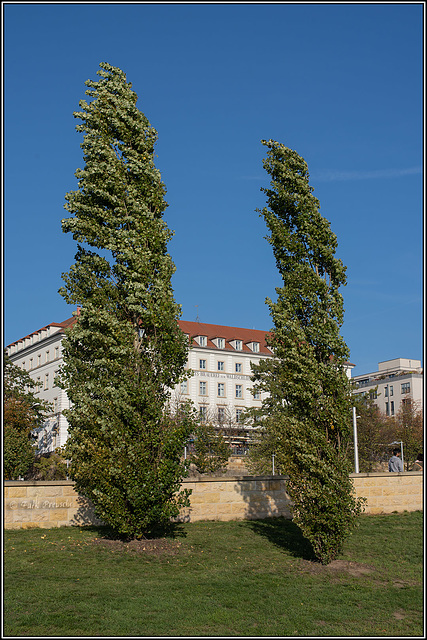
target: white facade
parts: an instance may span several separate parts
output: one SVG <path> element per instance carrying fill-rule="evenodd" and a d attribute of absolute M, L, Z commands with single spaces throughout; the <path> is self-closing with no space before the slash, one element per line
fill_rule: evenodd
<path fill-rule="evenodd" d="M 68 436 L 68 424 L 62 412 L 70 406 L 66 393 L 55 384 L 55 378 L 62 363 L 62 340 L 64 336 L 64 329 L 74 322 L 74 317 L 62 323 L 53 323 L 13 343 L 6 348 L 8 355 L 13 363 L 28 372 L 33 380 L 39 383 L 37 394 L 52 404 L 52 412 L 47 418 L 43 426 L 38 433 L 38 450 L 42 453 L 48 452 L 64 445 Z"/>
<path fill-rule="evenodd" d="M 354 393 L 369 393 L 382 413 L 391 417 L 395 416 L 404 402 L 412 402 L 418 410 L 423 411 L 423 371 L 420 360 L 397 358 L 379 363 L 377 372 L 355 376 L 352 380 L 356 386 Z"/>
<path fill-rule="evenodd" d="M 186 321 L 179 321 L 180 328 L 189 338 L 190 347 L 186 368 L 193 372 L 188 380 L 175 388 L 172 393 L 172 400 L 191 400 L 202 418 L 215 424 L 234 428 L 236 433 L 242 427 L 241 420 L 244 410 L 255 407 L 260 407 L 265 394 L 252 395 L 251 364 L 274 356 L 265 341 L 267 332 L 263 331 Z M 61 323 L 53 323 L 7 346 L 7 352 L 12 362 L 28 372 L 32 378 L 40 383 L 39 395 L 53 404 L 53 411 L 38 434 L 38 450 L 44 453 L 64 445 L 68 436 L 68 424 L 63 414 L 64 409 L 69 408 L 69 401 L 65 392 L 55 385 L 55 378 L 62 363 L 62 341 L 65 329 L 73 325 L 77 319 L 73 317 Z M 353 364 L 347 363 L 347 375 L 350 379 Z M 245 426 L 245 431 L 250 430 L 250 426 Z"/>
<path fill-rule="evenodd" d="M 216 423 L 238 426 L 244 409 L 261 405 L 262 396 L 254 397 L 251 393 L 251 362 L 257 363 L 263 358 L 273 356 L 265 343 L 266 331 L 242 329 L 194 322 L 179 321 L 182 331 L 189 337 L 190 347 L 186 369 L 191 369 L 193 374 L 186 382 L 176 387 L 172 393 L 172 400 L 192 400 L 201 417 Z M 42 398 L 53 404 L 53 410 L 38 433 L 38 450 L 44 454 L 64 445 L 68 436 L 68 423 L 62 412 L 70 406 L 67 394 L 55 384 L 55 378 L 62 363 L 62 340 L 65 334 L 64 330 L 76 321 L 74 317 L 60 323 L 53 323 L 7 346 L 6 350 L 12 362 L 29 373 L 32 378 L 40 384 L 38 392 Z"/>
<path fill-rule="evenodd" d="M 201 418 L 219 425 L 239 426 L 244 410 L 255 407 L 260 407 L 264 394 L 253 395 L 251 377 L 252 373 L 251 364 L 258 364 L 261 359 L 272 357 L 272 353 L 265 343 L 266 331 L 253 330 L 194 322 L 180 321 L 181 330 L 189 337 L 190 347 L 186 368 L 192 371 L 192 377 L 176 388 L 174 394 L 181 399 L 190 399 L 198 411 Z"/>

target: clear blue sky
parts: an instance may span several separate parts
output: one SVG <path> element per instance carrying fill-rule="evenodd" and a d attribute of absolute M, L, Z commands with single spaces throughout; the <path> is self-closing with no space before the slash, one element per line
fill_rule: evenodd
<path fill-rule="evenodd" d="M 95 79 L 100 62 L 105 61 L 124 70 L 138 96 L 138 105 L 159 133 L 156 164 L 168 189 L 166 219 L 175 236 L 168 247 L 177 268 L 173 281 L 176 299 L 182 306 L 182 319 L 269 330 L 272 322 L 264 299 L 280 284 L 263 221 L 254 210 L 266 204 L 260 188 L 269 184 L 261 163 L 266 151 L 259 140 L 272 138 L 297 151 L 307 161 L 314 193 L 338 238 L 338 255 L 347 267 L 348 285 L 342 290 L 346 311 L 342 333 L 349 347 L 355 375 L 376 370 L 379 361 L 400 357 L 422 360 L 423 348 L 423 83 L 423 3 L 385 4 L 191 4 L 99 3 L 35 4 L 5 3 L 4 10 L 4 229 L 5 233 L 4 340 L 6 345 L 49 323 L 63 321 L 73 313 L 57 292 L 74 259 L 75 242 L 60 230 L 65 193 L 78 187 L 73 172 L 84 164 L 73 112 L 84 95 L 86 79 Z"/>

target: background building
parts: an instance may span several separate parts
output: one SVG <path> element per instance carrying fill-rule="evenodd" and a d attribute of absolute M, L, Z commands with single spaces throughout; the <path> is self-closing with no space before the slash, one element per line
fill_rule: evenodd
<path fill-rule="evenodd" d="M 221 427 L 235 450 L 246 443 L 252 426 L 242 422 L 243 414 L 246 409 L 261 406 L 264 394 L 252 394 L 251 363 L 257 364 L 261 359 L 274 357 L 266 342 L 267 331 L 179 320 L 180 329 L 188 336 L 190 347 L 186 368 L 192 372 L 191 377 L 172 390 L 172 401 L 191 400 L 199 413 L 200 418 Z M 62 412 L 70 406 L 66 393 L 55 384 L 55 378 L 62 363 L 62 340 L 65 335 L 65 329 L 73 325 L 77 318 L 73 317 L 59 323 L 52 323 L 7 346 L 7 352 L 12 362 L 28 372 L 32 378 L 40 383 L 39 392 L 42 398 L 52 403 L 53 411 L 38 432 L 38 448 L 41 453 L 46 453 L 64 445 L 68 436 L 68 423 Z M 347 374 L 350 379 L 353 364 L 347 362 Z"/>
<path fill-rule="evenodd" d="M 61 323 L 52 323 L 7 346 L 6 350 L 12 362 L 29 373 L 30 377 L 40 384 L 38 392 L 42 398 L 52 403 L 53 411 L 47 418 L 44 424 L 38 431 L 38 450 L 42 453 L 52 451 L 56 448 L 64 445 L 68 436 L 68 423 L 62 411 L 70 406 L 67 395 L 64 391 L 55 385 L 55 378 L 62 363 L 62 340 L 65 335 L 64 330 L 75 322 L 75 318 L 73 317 Z"/>
<path fill-rule="evenodd" d="M 423 371 L 420 360 L 397 358 L 379 363 L 377 372 L 355 376 L 352 380 L 355 384 L 354 393 L 369 393 L 382 413 L 388 416 L 395 416 L 403 403 L 414 403 L 417 409 L 423 410 Z"/>

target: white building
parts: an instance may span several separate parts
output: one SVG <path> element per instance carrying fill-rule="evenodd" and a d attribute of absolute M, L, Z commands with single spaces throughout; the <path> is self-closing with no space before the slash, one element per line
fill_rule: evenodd
<path fill-rule="evenodd" d="M 193 402 L 201 418 L 233 430 L 236 443 L 246 438 L 238 433 L 243 427 L 241 420 L 244 409 L 261 406 L 263 394 L 252 394 L 251 363 L 257 364 L 261 359 L 273 357 L 272 352 L 266 344 L 266 331 L 179 320 L 180 329 L 189 337 L 190 348 L 186 368 L 192 371 L 192 377 L 175 388 L 172 394 L 172 399 L 188 399 Z M 69 407 L 69 401 L 65 392 L 55 385 L 55 378 L 62 363 L 62 340 L 65 335 L 65 329 L 73 325 L 77 318 L 73 317 L 61 323 L 52 323 L 7 346 L 7 353 L 14 364 L 28 371 L 32 378 L 40 383 L 39 395 L 53 404 L 53 412 L 47 419 L 38 436 L 38 447 L 41 452 L 47 452 L 64 445 L 68 436 L 68 424 L 62 412 Z M 347 363 L 347 374 L 350 379 L 353 364 Z M 244 431 L 250 430 L 250 426 L 245 426 Z"/>
<path fill-rule="evenodd" d="M 61 323 L 52 323 L 7 346 L 6 350 L 12 362 L 29 373 L 32 379 L 40 384 L 38 394 L 53 405 L 53 412 L 47 419 L 38 434 L 38 451 L 43 452 L 52 451 L 56 448 L 64 445 L 68 435 L 68 424 L 62 412 L 69 407 L 68 397 L 64 391 L 55 385 L 55 378 L 62 363 L 62 340 L 65 335 L 64 330 L 75 322 L 75 318 L 73 317 Z"/>
<path fill-rule="evenodd" d="M 398 358 L 378 363 L 378 371 L 353 377 L 352 380 L 355 384 L 354 393 L 369 393 L 382 413 L 388 416 L 395 416 L 403 403 L 414 403 L 417 409 L 423 410 L 423 371 L 420 360 Z"/>

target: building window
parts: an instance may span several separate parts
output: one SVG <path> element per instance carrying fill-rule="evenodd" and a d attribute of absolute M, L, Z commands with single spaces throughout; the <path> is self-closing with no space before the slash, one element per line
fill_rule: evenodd
<path fill-rule="evenodd" d="M 389 390 L 390 396 L 393 396 L 393 385 L 390 385 Z"/>
<path fill-rule="evenodd" d="M 394 406 L 394 401 L 391 401 L 390 406 L 391 404 L 390 408 L 391 412 L 391 416 L 394 416 L 395 415 Z"/>
<path fill-rule="evenodd" d="M 260 391 L 258 390 L 254 390 L 253 395 L 254 399 L 256 400 L 260 400 Z"/>
<path fill-rule="evenodd" d="M 242 341 L 240 340 L 235 340 L 235 349 L 240 351 L 241 349 L 242 351 Z"/>
<path fill-rule="evenodd" d="M 188 392 L 188 380 L 183 380 L 185 381 L 182 381 L 180 386 L 180 390 L 182 394 L 187 394 Z"/>
<path fill-rule="evenodd" d="M 207 407 L 205 406 L 200 406 L 199 409 L 199 417 L 201 421 L 206 421 L 207 417 Z"/>
<path fill-rule="evenodd" d="M 37 359 L 37 366 L 40 366 L 41 364 L 41 354 L 38 354 Z"/>
<path fill-rule="evenodd" d="M 259 350 L 260 344 L 258 342 L 254 342 L 252 343 L 253 351 L 254 352 L 259 352 Z"/>
<path fill-rule="evenodd" d="M 56 360 L 59 356 L 59 347 L 55 347 L 54 352 L 54 357 Z"/>
<path fill-rule="evenodd" d="M 199 336 L 199 345 L 202 347 L 206 347 L 207 345 L 207 337 L 205 336 Z"/>
<path fill-rule="evenodd" d="M 240 363 L 236 363 L 235 365 L 235 369 L 236 373 L 241 373 L 242 371 L 242 364 Z"/>
<path fill-rule="evenodd" d="M 388 386 L 385 386 L 384 393 L 385 391 L 385 397 L 388 397 Z"/>
<path fill-rule="evenodd" d="M 29 370 L 32 370 L 33 368 L 33 358 L 30 358 L 29 363 Z"/>
<path fill-rule="evenodd" d="M 53 412 L 56 413 L 58 412 L 58 399 L 56 396 L 53 400 Z"/>
<path fill-rule="evenodd" d="M 199 364 L 199 368 L 202 369 L 206 369 L 206 360 L 204 359 L 200 359 Z"/>
<path fill-rule="evenodd" d="M 409 393 L 410 391 L 410 383 L 408 382 L 406 382 L 401 384 L 401 393 L 404 394 Z"/>
<path fill-rule="evenodd" d="M 218 361 L 218 371 L 224 371 L 224 362 L 222 361 Z"/>
<path fill-rule="evenodd" d="M 241 384 L 237 384 L 235 388 L 235 397 L 238 398 L 242 398 L 242 386 Z"/>
<path fill-rule="evenodd" d="M 23 361 L 22 364 L 22 369 L 26 370 L 25 369 L 25 361 Z"/>
<path fill-rule="evenodd" d="M 390 415 L 389 406 L 389 402 L 386 402 L 385 404 L 386 412 L 386 416 L 389 416 Z"/>
<path fill-rule="evenodd" d="M 202 395 L 207 395 L 207 383 L 204 381 L 200 381 L 199 384 L 199 394 Z"/>
<path fill-rule="evenodd" d="M 50 352 L 48 351 L 46 351 L 45 356 L 45 362 L 48 363 L 50 359 Z"/>
<path fill-rule="evenodd" d="M 41 384 L 41 379 L 39 375 L 36 380 L 36 389 L 35 393 L 39 393 L 40 392 Z"/>
<path fill-rule="evenodd" d="M 223 423 L 225 420 L 225 408 L 223 407 L 218 407 L 218 421 L 219 423 Z"/>
<path fill-rule="evenodd" d="M 49 374 L 47 373 L 45 374 L 44 383 L 44 388 L 45 390 L 49 389 Z"/>
<path fill-rule="evenodd" d="M 369 396 L 371 400 L 377 399 L 377 391 L 375 390 L 373 390 L 369 392 Z"/>
<path fill-rule="evenodd" d="M 241 409 L 236 409 L 236 423 L 237 423 L 241 422 L 243 410 Z"/>
<path fill-rule="evenodd" d="M 224 397 L 225 395 L 225 384 L 223 383 L 218 383 L 218 396 L 220 397 Z"/>
<path fill-rule="evenodd" d="M 217 344 L 218 342 L 218 348 L 220 349 L 224 349 L 225 345 L 225 341 L 224 338 L 218 338 Z"/>

